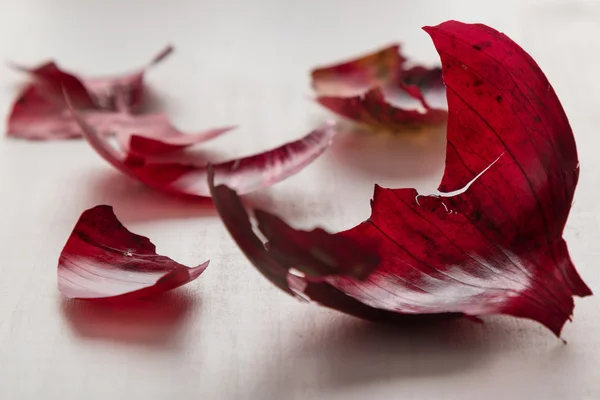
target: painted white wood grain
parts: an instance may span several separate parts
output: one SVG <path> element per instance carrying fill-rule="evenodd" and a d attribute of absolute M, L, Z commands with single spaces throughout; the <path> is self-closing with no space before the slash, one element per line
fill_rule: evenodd
<path fill-rule="evenodd" d="M 600 399 L 599 305 L 595 297 L 577 301 L 574 322 L 565 328 L 566 347 L 538 324 L 506 317 L 486 318 L 485 325 L 459 321 L 441 326 L 381 328 L 320 308 L 299 303 L 279 292 L 254 271 L 232 242 L 210 206 L 186 202 L 148 190 L 113 171 L 82 142 L 37 143 L 4 139 L 0 141 L 0 399 L 92 400 L 117 399 L 431 399 Z M 600 4 L 593 1 L 457 1 L 360 0 L 158 1 L 5 0 L 0 2 L 0 57 L 30 64 L 54 56 L 63 66 L 92 74 L 117 72 L 140 65 L 169 41 L 177 46 L 176 54 L 147 77 L 154 93 L 179 126 L 190 130 L 238 123 L 241 128 L 207 145 L 216 159 L 253 153 L 304 134 L 329 115 L 309 101 L 308 70 L 313 66 L 367 51 L 396 40 L 404 41 L 407 53 L 424 62 L 436 62 L 436 53 L 421 26 L 451 19 L 485 22 L 509 34 L 537 59 L 557 91 L 570 118 L 578 141 L 582 174 L 566 236 L 577 267 L 592 289 L 600 288 L 597 268 L 600 216 L 599 54 Z M 132 310 L 108 310 L 64 302 L 56 289 L 56 258 L 82 210 L 101 203 L 111 204 L 122 221 L 135 232 L 151 237 L 160 252 L 190 265 L 211 258 L 211 266 L 198 281 L 146 307 Z M 250 197 L 253 203 L 276 210 L 301 227 L 320 225 L 333 229 L 347 228 L 366 218 L 374 181 L 395 186 L 435 186 L 443 170 L 444 134 L 433 134 L 427 140 L 393 143 L 343 137 L 329 153 L 293 179 Z M 5 116 L 22 77 L 6 69 L 0 74 L 0 107 Z"/>

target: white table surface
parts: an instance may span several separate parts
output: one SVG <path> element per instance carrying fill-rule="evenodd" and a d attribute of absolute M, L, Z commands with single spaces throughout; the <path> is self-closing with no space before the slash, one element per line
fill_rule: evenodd
<path fill-rule="evenodd" d="M 0 145 L 0 400 L 225 399 L 600 399 L 600 318 L 598 298 L 576 299 L 574 322 L 564 329 L 565 346 L 539 324 L 507 317 L 487 317 L 484 324 L 461 321 L 430 327 L 380 327 L 289 298 L 261 277 L 239 252 L 209 205 L 178 200 L 145 188 L 114 171 L 82 141 L 36 143 L 2 138 Z M 178 125 L 189 130 L 239 123 L 240 129 L 207 145 L 215 160 L 259 151 L 304 134 L 329 115 L 309 101 L 309 68 L 364 52 L 398 40 L 404 42 L 406 53 L 428 64 L 438 60 L 430 39 L 419 27 L 451 19 L 486 23 L 508 34 L 534 56 L 553 84 L 572 123 L 580 152 L 581 179 L 565 234 L 576 266 L 593 291 L 600 288 L 598 269 L 600 213 L 600 4 L 596 1 L 546 1 L 346 0 L 178 1 L 4 0 L 0 2 L 0 57 L 31 64 L 53 57 L 65 67 L 91 75 L 118 72 L 139 66 L 168 42 L 178 48 L 173 57 L 147 75 L 150 88 Z M 250 197 L 251 202 L 276 211 L 300 227 L 319 225 L 339 231 L 366 219 L 374 182 L 401 187 L 435 187 L 443 171 L 444 134 L 392 143 L 344 136 L 333 149 L 298 176 Z M 119 218 L 133 231 L 151 237 L 160 252 L 188 265 L 211 258 L 210 268 L 198 280 L 164 298 L 132 310 L 108 310 L 64 301 L 56 289 L 56 262 L 60 251 L 81 211 L 97 204 L 112 204 Z M 5 68 L 0 75 L 0 107 L 5 116 L 24 77 Z"/>

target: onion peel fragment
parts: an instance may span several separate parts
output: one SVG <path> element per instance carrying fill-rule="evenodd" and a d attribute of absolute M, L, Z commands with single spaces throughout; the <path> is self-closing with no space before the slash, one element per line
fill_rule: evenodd
<path fill-rule="evenodd" d="M 543 72 L 526 52 L 506 36 L 484 25 L 448 21 L 437 26 L 423 28 L 431 37 L 442 61 L 443 77 L 447 89 L 448 115 L 446 169 L 437 194 L 423 197 L 413 189 L 387 189 L 375 186 L 371 218 L 352 229 L 329 236 L 346 238 L 380 260 L 364 280 L 358 279 L 337 264 L 339 273 L 326 275 L 315 286 L 306 274 L 290 274 L 291 269 L 303 271 L 304 264 L 281 263 L 300 250 L 273 252 L 251 237 L 249 216 L 241 208 L 235 192 L 221 185 L 211 184 L 213 200 L 222 219 L 235 240 L 256 267 L 269 279 L 284 291 L 354 315 L 370 318 L 375 311 L 381 319 L 390 319 L 390 314 L 412 317 L 417 316 L 462 315 L 470 317 L 501 314 L 530 319 L 541 323 L 558 336 L 574 308 L 573 296 L 588 296 L 592 294 L 575 269 L 562 235 L 571 206 L 579 174 L 579 164 L 573 134 L 561 104 Z M 265 211 L 253 212 L 261 233 L 267 231 L 271 237 L 305 235 L 274 217 L 264 218 Z M 324 240 L 314 238 L 301 244 L 306 253 Z M 332 247 L 325 258 L 338 261 L 344 252 Z M 340 308 L 341 295 L 348 303 Z M 280 275 L 269 273 L 277 267 Z M 289 278 L 283 282 L 283 270 Z M 329 293 L 335 293 L 335 300 L 329 298 Z"/>

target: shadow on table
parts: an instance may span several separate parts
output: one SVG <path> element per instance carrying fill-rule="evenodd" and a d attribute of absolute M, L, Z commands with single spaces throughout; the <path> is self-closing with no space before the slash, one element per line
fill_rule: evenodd
<path fill-rule="evenodd" d="M 90 185 L 89 193 L 94 203 L 102 203 L 114 206 L 115 212 L 124 223 L 168 219 L 178 219 L 196 217 L 216 216 L 217 214 L 210 198 L 198 198 L 170 195 L 148 187 L 118 172 L 103 168 L 99 173 L 94 174 L 91 178 L 93 180 Z"/>
<path fill-rule="evenodd" d="M 184 329 L 186 321 L 190 320 L 192 314 L 199 309 L 200 301 L 195 297 L 185 292 L 176 290 L 150 299 L 140 300 L 132 300 L 125 303 L 115 303 L 96 301 L 72 300 L 61 299 L 61 310 L 63 315 L 78 336 L 83 339 L 101 340 L 168 349 L 177 349 L 178 335 Z"/>
<path fill-rule="evenodd" d="M 328 326 L 316 330 L 315 335 L 303 337 L 300 345 L 283 352 L 274 368 L 265 372 L 263 379 L 270 381 L 267 390 L 282 391 L 267 394 L 273 398 L 285 398 L 284 393 L 293 385 L 301 385 L 305 382 L 315 383 L 321 392 L 357 389 L 364 386 L 430 377 L 437 377 L 462 374 L 467 370 L 480 368 L 487 362 L 493 361 L 493 355 L 502 351 L 515 350 L 523 335 L 503 327 L 501 321 L 475 322 L 464 318 L 436 321 L 410 322 L 403 326 L 378 324 L 343 317 L 337 319 Z M 541 328 L 539 342 L 554 341 L 561 348 L 563 343 Z"/>
<path fill-rule="evenodd" d="M 332 160 L 338 165 L 354 174 L 363 175 L 372 179 L 383 186 L 396 187 L 404 187 L 403 183 L 414 184 L 421 181 L 425 181 L 434 188 L 439 182 L 444 168 L 446 143 L 446 125 L 441 125 L 415 130 L 410 129 L 392 134 L 383 132 L 378 133 L 362 129 L 358 126 L 349 124 L 341 123 L 342 134 L 338 135 L 331 148 Z"/>
<path fill-rule="evenodd" d="M 144 85 L 144 93 L 142 98 L 141 109 L 145 113 L 158 113 L 163 112 L 167 107 L 167 103 L 165 100 L 165 94 L 150 85 Z"/>

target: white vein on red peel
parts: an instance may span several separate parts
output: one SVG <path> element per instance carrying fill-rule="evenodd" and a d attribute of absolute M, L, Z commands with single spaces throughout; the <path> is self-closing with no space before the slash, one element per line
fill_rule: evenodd
<path fill-rule="evenodd" d="M 492 163 L 472 179 L 464 186 L 461 188 L 451 192 L 442 192 L 438 190 L 430 194 L 420 194 L 420 193 L 415 196 L 415 200 L 418 205 L 420 205 L 418 198 L 420 197 L 427 196 L 439 198 L 442 197 L 452 197 L 457 196 L 467 191 L 472 184 L 477 180 L 495 164 L 504 154 L 503 152 L 499 157 L 495 159 Z M 442 202 L 441 204 L 446 208 L 446 211 L 450 212 L 446 205 Z"/>

